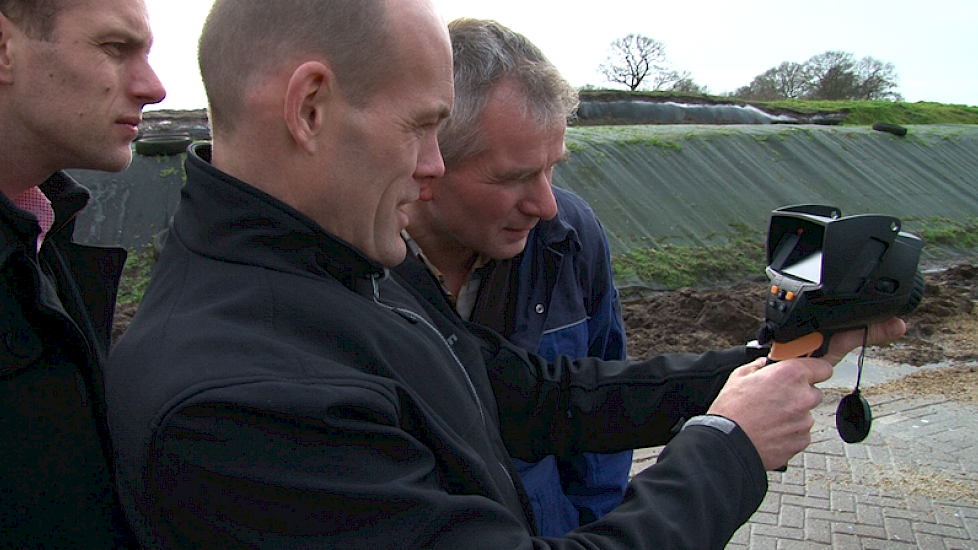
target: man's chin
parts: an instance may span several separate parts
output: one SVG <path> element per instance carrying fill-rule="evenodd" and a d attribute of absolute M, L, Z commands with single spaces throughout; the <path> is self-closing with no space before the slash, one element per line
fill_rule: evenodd
<path fill-rule="evenodd" d="M 523 252 L 526 247 L 526 241 L 525 239 L 517 243 L 507 245 L 498 249 L 491 253 L 485 255 L 495 260 L 504 260 L 513 258 Z"/>
<path fill-rule="evenodd" d="M 405 242 L 398 237 L 398 245 L 392 246 L 387 250 L 379 252 L 376 257 L 370 258 L 388 268 L 393 268 L 395 267 L 404 261 L 407 252 Z"/>
<path fill-rule="evenodd" d="M 112 155 L 104 155 L 98 158 L 94 158 L 85 166 L 77 166 L 77 168 L 105 171 L 106 172 L 121 172 L 127 169 L 131 165 L 133 158 L 132 150 L 127 146 L 125 149 L 121 148 Z"/>
<path fill-rule="evenodd" d="M 131 154 L 121 162 L 119 164 L 115 172 L 121 172 L 125 170 L 130 166 L 132 162 L 133 157 Z"/>

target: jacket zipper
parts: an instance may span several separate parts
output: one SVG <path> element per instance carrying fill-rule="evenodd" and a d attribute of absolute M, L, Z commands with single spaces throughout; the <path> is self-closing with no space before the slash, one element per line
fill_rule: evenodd
<path fill-rule="evenodd" d="M 490 428 L 484 411 L 484 407 L 471 378 L 449 342 L 430 322 L 415 312 L 407 309 L 386 304 L 381 301 L 379 293 L 379 288 L 376 275 L 371 277 L 373 288 L 373 299 L 376 304 L 397 314 L 412 322 L 423 325 L 434 333 L 453 359 L 456 365 L 463 375 L 480 413 L 485 429 L 489 434 Z M 497 459 L 495 461 L 515 489 L 515 482 L 506 466 Z"/>

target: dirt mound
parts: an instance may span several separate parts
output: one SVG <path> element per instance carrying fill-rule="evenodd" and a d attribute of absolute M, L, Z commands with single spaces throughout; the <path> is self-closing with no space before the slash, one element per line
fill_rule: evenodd
<path fill-rule="evenodd" d="M 656 294 L 640 300 L 623 304 L 623 312 L 628 340 L 628 350 L 631 357 L 643 357 L 654 354 L 680 352 L 700 352 L 743 344 L 753 339 L 764 320 L 764 296 L 768 285 L 757 283 L 741 283 L 721 290 L 702 290 L 684 289 Z"/>
<path fill-rule="evenodd" d="M 712 290 L 685 289 L 657 294 L 623 306 L 630 357 L 643 357 L 651 354 L 687 351 L 698 352 L 741 344 L 753 339 L 764 321 L 764 301 L 768 286 L 766 282 L 736 284 L 728 288 Z M 925 276 L 925 294 L 921 305 L 905 319 L 908 325 L 907 335 L 900 342 L 869 350 L 867 355 L 916 366 L 947 360 L 972 360 L 978 358 L 978 317 L 975 306 L 978 295 L 978 266 L 962 264 Z"/>

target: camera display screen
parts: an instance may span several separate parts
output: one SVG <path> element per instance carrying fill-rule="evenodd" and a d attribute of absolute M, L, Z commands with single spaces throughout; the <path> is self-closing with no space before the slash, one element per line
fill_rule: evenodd
<path fill-rule="evenodd" d="M 774 218 L 772 229 L 776 235 L 780 236 L 772 251 L 769 260 L 770 267 L 781 274 L 806 282 L 817 284 L 821 284 L 823 280 L 823 240 L 826 228 L 807 220 L 800 220 L 788 218 Z"/>
<path fill-rule="evenodd" d="M 817 284 L 821 282 L 822 272 L 822 250 L 817 250 L 791 263 L 781 267 L 780 272 L 798 279 Z"/>

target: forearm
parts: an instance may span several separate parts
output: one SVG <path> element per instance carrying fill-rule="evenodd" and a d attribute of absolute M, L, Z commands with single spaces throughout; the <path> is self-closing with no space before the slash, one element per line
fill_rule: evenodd
<path fill-rule="evenodd" d="M 562 356 L 549 366 L 535 356 L 503 343 L 490 351 L 492 364 L 489 369 L 499 409 L 500 422 L 509 450 L 515 457 L 531 461 L 547 454 L 569 457 L 584 452 L 608 453 L 663 444 L 674 435 L 673 429 L 683 420 L 705 411 L 722 388 L 730 372 L 763 352 L 740 347 L 700 355 L 686 354 L 659 355 L 641 362 L 611 362 L 588 358 L 572 361 Z"/>
<path fill-rule="evenodd" d="M 637 548 L 654 539 L 656 549 L 723 549 L 738 528 L 746 522 L 761 503 L 767 491 L 767 478 L 761 461 L 748 438 L 738 426 L 729 435 L 711 427 L 695 426 L 684 430 L 662 450 L 656 463 L 633 478 L 622 505 L 587 529 L 600 532 L 617 532 Z M 636 514 L 642 521 L 628 521 L 628 514 Z"/>

